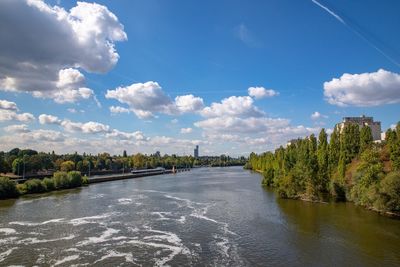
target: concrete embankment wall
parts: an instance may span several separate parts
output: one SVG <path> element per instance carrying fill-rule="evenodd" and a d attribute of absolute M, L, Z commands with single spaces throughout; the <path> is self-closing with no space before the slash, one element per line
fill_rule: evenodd
<path fill-rule="evenodd" d="M 93 177 L 89 177 L 89 184 L 94 183 L 98 183 L 102 182 L 118 180 L 129 179 L 138 178 L 142 177 L 159 175 L 166 174 L 170 174 L 174 172 L 171 170 L 161 170 L 159 171 L 152 171 L 140 173 L 128 173 L 124 175 L 108 175 Z M 191 170 L 189 169 L 178 169 L 180 170 L 176 170 L 176 172 L 189 171 Z"/>

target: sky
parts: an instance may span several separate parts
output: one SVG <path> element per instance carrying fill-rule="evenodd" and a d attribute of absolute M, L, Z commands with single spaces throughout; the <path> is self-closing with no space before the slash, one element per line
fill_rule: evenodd
<path fill-rule="evenodd" d="M 139 152 L 149 154 L 159 151 L 163 154 L 191 155 L 195 146 L 200 145 L 200 155 L 215 155 L 246 156 L 252 152 L 259 153 L 277 148 L 291 139 L 316 134 L 324 127 L 329 133 L 342 117 L 368 115 L 381 122 L 383 132 L 400 120 L 400 36 L 398 32 L 400 24 L 400 2 L 393 0 L 376 1 L 336 0 L 271 0 L 267 1 L 219 0 L 208 1 L 148 0 L 144 1 L 132 0 L 85 2 L 60 0 L 1 0 L 0 5 L 0 127 L 0 150 L 7 151 L 15 147 L 35 149 L 41 151 L 61 153 L 101 153 L 122 154 L 124 149 L 130 154 Z"/>

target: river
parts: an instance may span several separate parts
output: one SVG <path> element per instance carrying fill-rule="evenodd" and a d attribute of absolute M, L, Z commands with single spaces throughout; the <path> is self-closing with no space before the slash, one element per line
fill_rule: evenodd
<path fill-rule="evenodd" d="M 94 184 L 87 187 L 34 196 L 26 196 L 16 200 L 0 201 L 0 265 L 77 266 L 161 266 L 165 265 L 178 266 L 334 266 L 400 266 L 400 220 L 387 218 L 348 203 L 315 204 L 300 201 L 279 199 L 274 192 L 260 186 L 261 175 L 236 167 L 226 168 L 203 168 L 181 173 Z"/>

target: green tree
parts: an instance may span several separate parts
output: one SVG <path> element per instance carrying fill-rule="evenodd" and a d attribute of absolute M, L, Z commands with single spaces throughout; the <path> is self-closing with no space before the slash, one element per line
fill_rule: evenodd
<path fill-rule="evenodd" d="M 367 126 L 365 126 L 361 128 L 360 135 L 360 151 L 361 153 L 367 149 L 370 148 L 373 142 L 373 138 L 371 129 Z"/>
<path fill-rule="evenodd" d="M 327 135 L 324 128 L 320 132 L 318 140 L 318 152 L 317 150 L 318 158 L 318 190 L 322 192 L 327 192 L 329 180 L 328 160 L 329 156 L 328 149 Z"/>
<path fill-rule="evenodd" d="M 337 170 L 340 156 L 340 138 L 339 133 L 337 128 L 336 126 L 332 134 L 331 135 L 329 146 L 329 153 L 328 157 L 329 165 L 329 173 L 331 174 Z"/>
<path fill-rule="evenodd" d="M 62 163 L 61 162 L 60 169 L 63 172 L 67 172 L 71 171 L 75 169 L 75 163 L 72 161 L 66 161 Z"/>

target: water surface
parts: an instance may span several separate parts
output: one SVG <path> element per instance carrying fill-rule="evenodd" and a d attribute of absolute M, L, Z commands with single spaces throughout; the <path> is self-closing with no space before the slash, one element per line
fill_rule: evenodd
<path fill-rule="evenodd" d="M 278 199 L 273 191 L 263 189 L 260 185 L 260 176 L 237 167 L 227 168 L 204 168 L 172 175 L 157 176 L 95 184 L 83 188 L 21 198 L 17 200 L 0 201 L 0 265 L 77 266 L 146 266 L 150 265 L 235 266 L 400 266 L 400 221 L 384 217 L 348 203 L 316 204 L 299 201 Z"/>

